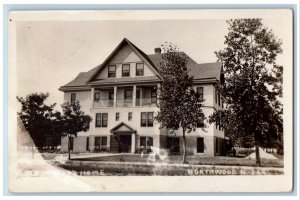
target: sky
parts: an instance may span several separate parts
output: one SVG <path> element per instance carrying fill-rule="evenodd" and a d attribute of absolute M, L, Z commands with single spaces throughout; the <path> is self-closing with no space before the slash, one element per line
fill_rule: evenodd
<path fill-rule="evenodd" d="M 24 97 L 29 94 L 35 92 L 49 92 L 50 96 L 47 102 L 61 104 L 63 103 L 63 92 L 59 91 L 58 88 L 74 79 L 79 73 L 87 71 L 102 63 L 106 58 L 121 41 L 125 37 L 147 54 L 154 54 L 154 48 L 158 47 L 166 42 L 170 42 L 178 46 L 180 50 L 185 52 L 194 60 L 199 63 L 216 62 L 217 59 L 214 52 L 224 48 L 224 44 L 225 36 L 228 32 L 228 26 L 225 19 L 204 19 L 200 20 L 124 20 L 120 21 L 116 20 L 112 21 L 106 20 L 80 21 L 22 21 L 16 22 L 16 39 L 17 89 L 17 95 Z M 278 63 L 284 65 L 284 67 L 291 67 L 292 44 L 291 37 L 286 37 L 291 34 L 291 25 L 284 20 L 267 18 L 263 20 L 263 24 L 272 29 L 276 37 L 282 39 L 283 43 L 283 54 L 278 56 Z"/>

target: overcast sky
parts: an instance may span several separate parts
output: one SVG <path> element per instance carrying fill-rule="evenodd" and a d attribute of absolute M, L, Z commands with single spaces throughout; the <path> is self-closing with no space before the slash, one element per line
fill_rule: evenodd
<path fill-rule="evenodd" d="M 154 48 L 159 46 L 165 42 L 170 42 L 177 45 L 181 51 L 185 52 L 198 63 L 216 62 L 216 58 L 213 52 L 224 48 L 224 36 L 228 33 L 226 20 L 215 19 L 211 20 L 171 20 L 165 21 L 161 20 L 149 21 L 87 21 L 83 22 L 61 21 L 46 21 L 24 22 L 17 22 L 17 64 L 18 86 L 17 94 L 23 97 L 32 92 L 50 92 L 49 102 L 61 104 L 63 101 L 63 92 L 58 91 L 59 87 L 69 82 L 76 77 L 78 73 L 87 71 L 102 63 L 104 60 L 120 42 L 125 37 L 147 54 L 154 54 Z M 283 40 L 283 55 L 280 55 L 278 62 L 286 67 L 291 67 L 291 38 L 285 36 L 291 33 L 290 24 L 283 20 L 263 19 L 264 25 L 272 29 L 277 37 Z"/>

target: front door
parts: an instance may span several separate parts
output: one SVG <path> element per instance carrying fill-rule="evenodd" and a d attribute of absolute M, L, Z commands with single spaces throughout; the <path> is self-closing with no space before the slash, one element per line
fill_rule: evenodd
<path fill-rule="evenodd" d="M 119 135 L 119 152 L 121 153 L 126 152 L 124 153 L 129 153 L 131 150 L 131 135 Z"/>

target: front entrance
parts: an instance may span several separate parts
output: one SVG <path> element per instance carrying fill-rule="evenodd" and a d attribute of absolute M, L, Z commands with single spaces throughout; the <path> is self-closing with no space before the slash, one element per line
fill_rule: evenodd
<path fill-rule="evenodd" d="M 130 153 L 131 151 L 131 147 L 132 135 L 112 135 L 111 137 L 111 141 L 110 152 L 115 153 Z"/>
<path fill-rule="evenodd" d="M 122 153 L 129 153 L 131 150 L 131 135 L 120 135 L 119 138 L 119 152 Z"/>
<path fill-rule="evenodd" d="M 136 149 L 135 148 L 135 144 L 136 130 L 133 129 L 129 126 L 123 122 L 121 122 L 121 123 L 112 129 L 111 130 L 111 137 L 110 148 L 110 152 L 115 153 L 134 153 Z"/>

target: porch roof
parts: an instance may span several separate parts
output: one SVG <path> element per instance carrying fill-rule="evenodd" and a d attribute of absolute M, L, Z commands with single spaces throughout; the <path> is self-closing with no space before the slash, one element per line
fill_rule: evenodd
<path fill-rule="evenodd" d="M 136 130 L 131 127 L 125 123 L 123 122 L 122 122 L 110 130 L 111 133 L 122 133 L 127 132 L 136 133 Z"/>

